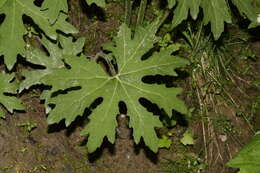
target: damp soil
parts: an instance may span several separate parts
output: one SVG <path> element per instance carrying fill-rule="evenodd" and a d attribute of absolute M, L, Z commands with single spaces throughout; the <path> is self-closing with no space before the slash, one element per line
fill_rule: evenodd
<path fill-rule="evenodd" d="M 47 116 L 43 104 L 38 97 L 39 91 L 24 93 L 21 97 L 27 108 L 25 112 L 16 112 L 11 115 L 7 115 L 5 120 L 0 119 L 0 173 L 164 173 L 170 170 L 177 173 L 173 168 L 169 168 L 169 162 L 174 163 L 178 160 L 178 164 L 173 164 L 172 167 L 177 167 L 181 164 L 185 166 L 190 160 L 186 157 L 187 155 L 197 159 L 196 164 L 205 166 L 201 172 L 210 173 L 228 173 L 237 172 L 237 170 L 225 167 L 225 163 L 236 155 L 237 152 L 248 142 L 255 131 L 260 129 L 260 112 L 258 109 L 250 120 L 252 125 L 247 122 L 243 116 L 238 116 L 238 110 L 227 104 L 219 103 L 217 106 L 224 118 L 228 117 L 228 120 L 237 131 L 233 133 L 225 133 L 220 129 L 212 130 L 212 124 L 204 123 L 202 119 L 196 119 L 188 124 L 177 121 L 177 125 L 171 130 L 172 134 L 170 138 L 174 142 L 170 149 L 160 149 L 157 154 L 150 151 L 142 142 L 138 145 L 134 144 L 131 134 L 131 130 L 126 127 L 126 117 L 118 117 L 117 139 L 114 145 L 110 144 L 105 138 L 102 147 L 92 154 L 88 154 L 85 146 L 86 138 L 79 135 L 83 119 L 77 120 L 70 128 L 64 128 L 64 122 L 49 127 L 46 120 Z M 86 44 L 84 53 L 89 56 L 93 56 L 101 50 L 101 44 L 109 41 L 116 33 L 118 28 L 123 20 L 124 5 L 121 3 L 109 3 L 105 11 L 95 6 L 89 6 L 82 1 L 70 1 L 69 21 L 81 31 L 74 37 L 86 37 Z M 238 65 L 242 68 L 247 68 L 249 65 L 253 74 L 238 74 L 236 81 L 238 85 L 227 88 L 239 105 L 243 105 L 240 111 L 249 112 L 252 104 L 255 102 L 256 97 L 260 95 L 260 89 L 250 84 L 254 81 L 260 79 L 260 42 L 252 42 L 252 46 L 257 55 L 257 59 L 253 61 L 249 60 L 244 60 Z M 184 146 L 180 143 L 180 139 L 189 126 L 195 139 L 195 145 L 189 146 Z M 179 173 L 194 172 L 199 169 L 187 170 L 179 169 Z M 207 158 L 208 164 L 204 164 L 206 155 L 205 150 L 207 151 Z M 195 100 L 185 100 L 188 105 Z M 161 129 L 160 132 L 164 133 L 165 129 Z M 209 142 L 205 144 L 205 139 Z M 241 93 L 241 87 L 244 91 Z"/>

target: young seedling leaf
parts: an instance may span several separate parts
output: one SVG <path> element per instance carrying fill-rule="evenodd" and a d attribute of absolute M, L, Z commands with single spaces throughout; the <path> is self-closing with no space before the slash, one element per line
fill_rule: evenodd
<path fill-rule="evenodd" d="M 173 69 L 185 66 L 188 62 L 181 58 L 170 55 L 174 52 L 169 49 L 162 50 L 154 53 L 146 60 L 141 59 L 143 55 L 153 48 L 154 44 L 158 40 L 155 34 L 158 28 L 159 20 L 155 20 L 157 21 L 144 28 L 139 26 L 135 31 L 135 36 L 133 40 L 131 37 L 131 30 L 123 23 L 114 42 L 114 46 L 108 46 L 106 47 L 116 59 L 118 68 L 117 74 L 113 76 L 108 75 L 99 64 L 93 61 L 85 59 L 82 57 L 68 57 L 64 60 L 70 65 L 70 69 L 56 69 L 50 74 L 43 78 L 41 82 L 52 86 L 52 93 L 61 90 L 67 90 L 66 94 L 61 94 L 48 98 L 48 102 L 55 105 L 54 109 L 49 112 L 48 121 L 49 124 L 57 123 L 64 119 L 67 126 L 71 124 L 78 115 L 82 115 L 85 109 L 91 105 L 96 99 L 101 97 L 104 101 L 94 109 L 89 117 L 90 121 L 83 130 L 82 134 L 89 134 L 87 146 L 90 153 L 94 151 L 102 144 L 104 137 L 107 137 L 110 142 L 114 144 L 115 138 L 115 131 L 117 124 L 116 117 L 119 113 L 118 104 L 122 100 L 127 106 L 127 114 L 130 118 L 129 127 L 133 129 L 133 134 L 135 143 L 139 143 L 142 136 L 145 143 L 152 151 L 157 152 L 159 140 L 154 128 L 162 125 L 158 117 L 149 112 L 139 102 L 140 98 L 145 98 L 163 108 L 170 116 L 173 109 L 185 114 L 187 111 L 184 103 L 176 97 L 181 92 L 181 88 L 167 88 L 163 85 L 151 84 L 144 83 L 142 80 L 143 76 L 160 74 L 163 75 L 170 75 L 177 76 Z M 80 87 L 71 91 L 66 89 Z"/>
<path fill-rule="evenodd" d="M 168 137 L 164 135 L 163 134 L 162 138 L 159 139 L 159 145 L 158 143 L 160 149 L 161 148 L 170 148 L 171 144 L 172 144 L 172 140 L 170 139 L 168 138 L 170 137 Z"/>
<path fill-rule="evenodd" d="M 14 76 L 14 74 L 8 74 L 1 72 L 0 75 L 0 82 L 1 80 L 0 87 L 0 104 L 1 104 L 11 113 L 13 113 L 14 110 L 23 110 L 24 108 L 20 100 L 13 96 L 5 95 L 8 94 L 13 94 L 17 93 L 18 85 L 14 80 L 13 82 Z M 4 118 L 4 112 L 2 109 L 0 113 L 0 118 Z"/>
<path fill-rule="evenodd" d="M 184 145 L 193 145 L 194 144 L 194 140 L 192 134 L 188 132 L 185 132 L 182 139 L 181 138 L 181 143 Z"/>
<path fill-rule="evenodd" d="M 43 11 L 38 7 L 33 4 L 33 1 L 13 0 L 6 0 L 1 2 L 0 14 L 5 14 L 4 20 L 0 27 L 0 54 L 4 55 L 4 60 L 7 67 L 10 71 L 12 69 L 16 61 L 17 54 L 23 55 L 25 52 L 25 47 L 26 45 L 22 37 L 27 33 L 25 27 L 23 23 L 23 15 L 29 16 L 50 38 L 54 39 L 58 38 L 57 37 L 56 29 L 66 33 L 76 33 L 77 31 L 73 26 L 69 24 L 64 24 L 66 23 L 65 19 L 66 19 L 65 14 L 59 16 L 58 20 L 53 26 L 49 21 L 48 10 Z"/>
<path fill-rule="evenodd" d="M 227 165 L 234 168 L 238 168 L 240 169 L 239 173 L 259 173 L 260 171 L 260 134 L 256 134 L 252 139 L 250 143 L 245 146 L 238 154 L 235 158 L 228 162 Z"/>

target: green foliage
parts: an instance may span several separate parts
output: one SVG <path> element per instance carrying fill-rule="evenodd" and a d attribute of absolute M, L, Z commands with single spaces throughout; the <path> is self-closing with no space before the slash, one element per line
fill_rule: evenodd
<path fill-rule="evenodd" d="M 37 123 L 33 122 L 31 122 L 27 121 L 29 122 L 18 123 L 17 126 L 20 127 L 24 127 L 27 131 L 29 134 L 33 129 L 37 128 Z"/>
<path fill-rule="evenodd" d="M 159 140 L 153 128 L 162 126 L 158 118 L 149 113 L 139 102 L 139 98 L 145 98 L 157 104 L 165 110 L 170 116 L 173 108 L 182 113 L 188 112 L 183 102 L 176 97 L 182 90 L 178 88 L 167 88 L 161 85 L 153 85 L 142 82 L 143 76 L 160 74 L 177 76 L 173 69 L 187 65 L 187 61 L 171 55 L 173 51 L 169 48 L 155 53 L 146 60 L 141 60 L 141 57 L 151 49 L 158 39 L 155 35 L 158 27 L 159 20 L 144 28 L 139 27 L 135 31 L 136 33 L 134 39 L 131 38 L 131 31 L 124 23 L 120 28 L 118 35 L 115 39 L 114 45 L 106 46 L 106 49 L 112 53 L 107 56 L 114 56 L 117 62 L 118 72 L 115 76 L 108 75 L 96 62 L 87 60 L 82 57 L 77 57 L 67 56 L 65 60 L 67 64 L 71 67 L 69 70 L 65 68 L 55 69 L 52 73 L 45 76 L 41 81 L 46 84 L 52 86 L 51 93 L 61 90 L 65 90 L 75 87 L 80 87 L 80 89 L 71 91 L 48 99 L 48 104 L 54 104 L 55 108 L 49 113 L 48 120 L 48 124 L 56 123 L 64 119 L 67 126 L 71 124 L 78 115 L 82 115 L 86 107 L 89 107 L 94 100 L 102 96 L 103 102 L 94 110 L 90 116 L 90 121 L 82 132 L 82 134 L 89 134 L 87 147 L 91 153 L 102 144 L 105 135 L 112 144 L 115 140 L 115 129 L 117 125 L 116 117 L 119 112 L 118 105 L 119 101 L 124 101 L 127 106 L 127 114 L 130 118 L 129 126 L 133 129 L 133 135 L 136 143 L 140 142 L 142 136 L 145 143 L 156 153 Z"/>
<path fill-rule="evenodd" d="M 15 0 L 1 0 L 0 5 L 0 14 L 5 14 L 5 18 L 3 22 L 0 27 L 0 54 L 4 55 L 4 60 L 6 65 L 9 70 L 11 70 L 16 62 L 16 56 L 19 54 L 24 56 L 26 45 L 22 37 L 26 34 L 26 29 L 23 23 L 23 15 L 29 16 L 37 26 L 38 26 L 44 31 L 46 35 L 52 39 L 56 39 L 57 35 L 56 30 L 59 30 L 65 33 L 75 33 L 78 31 L 74 27 L 65 21 L 67 17 L 65 14 L 60 14 L 58 19 L 56 15 L 52 14 L 54 10 L 57 11 L 57 6 L 54 6 L 48 0 L 44 4 L 44 8 L 47 9 L 42 11 L 39 7 L 34 5 L 32 0 L 27 1 Z M 53 6 L 56 9 L 53 10 Z M 57 21 L 54 24 L 53 21 Z M 49 7 L 46 5 L 50 5 Z"/>
<path fill-rule="evenodd" d="M 168 8 L 170 9 L 174 7 L 176 3 L 176 0 L 168 0 Z"/>
<path fill-rule="evenodd" d="M 54 24 L 58 18 L 60 14 L 61 11 L 67 13 L 68 11 L 68 7 L 67 0 L 44 0 L 44 1 L 41 8 L 43 10 L 48 10 L 48 11 L 47 15 L 51 24 Z"/>
<path fill-rule="evenodd" d="M 80 54 L 84 45 L 84 39 L 81 38 L 74 42 L 72 37 L 65 37 L 57 33 L 57 30 L 66 34 L 77 33 L 76 29 L 67 22 L 68 5 L 66 0 L 44 0 L 41 7 L 36 6 L 32 0 L 0 0 L 0 13 L 4 19 L 0 26 L 0 55 L 4 55 L 4 61 L 8 70 L 12 70 L 16 62 L 17 55 L 21 55 L 31 64 L 43 67 L 40 69 L 28 71 L 21 73 L 25 78 L 19 86 L 14 78 L 14 74 L 0 73 L 0 104 L 11 113 L 15 110 L 24 110 L 20 100 L 14 97 L 18 89 L 20 93 L 34 85 L 42 84 L 50 86 L 50 90 L 44 90 L 41 97 L 45 102 L 49 125 L 64 120 L 67 127 L 79 116 L 82 116 L 87 108 L 91 109 L 89 120 L 81 133 L 81 135 L 89 134 L 87 145 L 90 153 L 95 151 L 102 143 L 105 136 L 111 143 L 115 142 L 117 122 L 116 118 L 119 113 L 119 102 L 123 101 L 127 107 L 127 116 L 129 116 L 129 127 L 133 129 L 133 136 L 135 143 L 139 143 L 141 138 L 152 151 L 157 152 L 159 147 L 169 147 L 172 142 L 168 137 L 164 136 L 159 139 L 154 129 L 168 123 L 164 120 L 160 121 L 159 117 L 150 112 L 141 104 L 140 99 L 144 98 L 158 105 L 169 117 L 168 125 L 173 126 L 176 122 L 171 119 L 172 109 L 186 115 L 187 110 L 183 102 L 176 96 L 181 92 L 181 88 L 168 88 L 162 84 L 149 84 L 142 79 L 146 76 L 178 76 L 174 70 L 189 64 L 186 60 L 172 55 L 180 48 L 180 44 L 173 43 L 170 33 L 166 35 L 161 39 L 155 35 L 162 21 L 158 19 L 145 27 L 138 26 L 133 33 L 126 24 L 122 24 L 117 35 L 112 42 L 103 47 L 107 54 L 102 54 L 110 70 L 104 70 L 104 64 L 100 64 L 86 58 Z M 176 27 L 188 18 L 189 12 L 193 19 L 197 20 L 201 7 L 203 11 L 203 25 L 210 24 L 215 39 L 219 38 L 224 29 L 224 23 L 231 23 L 231 11 L 228 2 L 236 6 L 240 14 L 251 21 L 250 27 L 260 26 L 257 20 L 260 12 L 259 8 L 252 6 L 253 0 L 168 0 L 168 8 L 174 8 L 174 14 L 171 27 Z M 243 149 L 236 158 L 229 162 L 229 166 L 240 168 L 242 173 L 253 172 L 259 172 L 259 149 L 260 134 L 253 138 L 252 142 Z M 183 32 L 190 44 L 190 49 L 199 51 L 193 54 L 201 53 L 205 54 L 205 50 L 214 47 L 209 37 L 200 38 L 201 30 L 197 36 L 189 37 L 187 33 Z M 184 166 L 192 165 L 186 172 L 198 172 L 206 167 L 198 158 L 185 160 L 189 164 L 176 163 L 182 170 Z M 41 36 L 41 43 L 46 52 L 31 46 L 23 40 L 36 32 Z M 188 145 L 195 144 L 191 134 L 186 132 L 181 140 L 181 144 Z M 101 8 L 106 6 L 105 0 L 85 0 L 90 5 L 94 3 Z M 26 127 L 29 132 L 38 125 L 34 123 L 26 122 L 17 125 Z M 93 104 L 98 98 L 102 98 L 100 104 L 93 110 Z M 0 108 L 0 118 L 5 118 L 5 111 Z M 255 104 L 251 111 L 255 113 L 260 104 Z M 233 130 L 226 127 L 227 132 Z M 146 3 L 143 7 L 143 16 Z M 32 27 L 32 31 L 27 30 Z M 218 61 L 215 56 L 214 61 Z"/>
<path fill-rule="evenodd" d="M 200 6 L 203 10 L 203 20 L 204 26 L 211 22 L 211 29 L 215 39 L 217 40 L 220 36 L 224 29 L 224 23 L 231 23 L 231 11 L 229 8 L 229 4 L 224 0 L 168 0 L 168 7 L 171 8 L 175 6 L 173 19 L 171 27 L 174 28 L 188 18 L 188 13 L 190 12 L 192 18 L 195 20 L 198 18 L 199 10 Z M 240 13 L 251 21 L 250 28 L 254 27 L 259 26 L 259 22 L 257 22 L 257 18 L 259 13 L 260 13 L 260 9 L 252 5 L 254 0 L 232 0 L 232 3 L 236 6 Z M 177 6 L 176 4 L 177 1 Z"/>
<path fill-rule="evenodd" d="M 223 31 L 224 31 L 224 22 L 231 23 L 231 17 L 230 12 L 228 8 L 227 4 L 225 0 L 217 0 L 219 1 L 213 0 L 203 0 L 202 2 L 202 6 L 204 14 L 204 24 L 212 23 L 211 24 L 211 29 L 213 33 L 215 39 L 218 39 Z"/>
<path fill-rule="evenodd" d="M 44 38 L 41 41 L 42 44 L 48 52 L 49 56 L 47 56 L 45 52 L 43 52 L 39 49 L 38 48 L 28 47 L 25 54 L 27 58 L 27 61 L 33 64 L 42 66 L 45 68 L 43 69 L 30 71 L 26 71 L 22 72 L 22 77 L 23 75 L 26 79 L 22 81 L 19 86 L 19 92 L 21 92 L 25 89 L 29 89 L 30 87 L 34 85 L 41 84 L 41 79 L 45 77 L 47 75 L 53 72 L 54 69 L 65 67 L 64 66 L 63 60 L 67 57 L 71 56 L 75 56 L 81 52 L 83 48 L 85 39 L 81 38 L 74 42 L 73 42 L 71 37 L 68 38 L 60 35 L 59 40 L 61 45 L 61 49 L 58 44 L 55 44 Z M 48 113 L 50 109 L 47 104 L 48 102 L 48 97 L 50 97 L 50 93 L 48 90 L 44 90 L 41 96 L 42 99 L 46 99 L 45 105 L 46 109 L 46 113 Z"/>
<path fill-rule="evenodd" d="M 204 172 L 204 171 L 207 167 L 205 161 L 192 153 L 186 153 L 182 151 L 181 153 L 177 153 L 176 155 L 180 157 L 178 157 L 169 159 L 165 159 L 168 161 L 164 163 L 165 171 L 165 172 L 172 173 L 199 173 Z"/>
<path fill-rule="evenodd" d="M 81 52 L 83 48 L 85 39 L 81 38 L 76 41 L 77 42 L 72 42 L 72 38 L 68 38 L 60 35 L 59 40 L 62 48 L 59 47 L 58 44 L 53 43 L 45 38 L 44 37 L 41 41 L 42 44 L 48 52 L 49 56 L 46 55 L 46 53 L 41 51 L 40 49 L 31 47 L 27 48 L 25 55 L 27 57 L 27 61 L 33 64 L 38 65 L 45 67 L 45 69 L 41 70 L 35 70 L 21 73 L 26 78 L 21 83 L 19 87 L 19 92 L 23 91 L 24 89 L 28 89 L 32 86 L 38 84 L 40 84 L 40 80 L 45 76 L 49 74 L 54 70 L 52 69 L 60 68 L 64 67 L 63 59 L 67 56 L 75 56 Z"/>
<path fill-rule="evenodd" d="M 251 142 L 244 147 L 235 158 L 228 162 L 227 165 L 234 168 L 240 168 L 240 169 L 239 173 L 259 173 L 260 171 L 260 133 L 258 133 L 252 138 Z"/>
<path fill-rule="evenodd" d="M 180 1 L 178 0 L 178 4 L 174 11 L 174 18 L 172 22 L 172 27 L 175 27 L 180 24 L 183 20 L 187 19 L 189 11 L 190 11 L 191 15 L 194 20 L 198 18 L 197 17 L 199 12 L 199 5 L 200 7 L 201 0 L 182 0 Z"/>
<path fill-rule="evenodd" d="M 20 100 L 19 100 L 15 97 L 7 95 L 5 94 L 15 94 L 17 93 L 18 85 L 16 81 L 13 81 L 14 77 L 14 74 L 8 74 L 1 72 L 0 75 L 0 82 L 1 80 L 0 87 L 0 103 L 11 113 L 13 113 L 14 110 L 23 110 L 24 108 Z M 5 116 L 4 112 L 0 107 L 0 118 L 5 118 Z"/>
<path fill-rule="evenodd" d="M 86 0 L 86 2 L 90 5 L 94 3 L 98 6 L 102 7 L 103 9 L 106 5 L 106 4 L 105 0 Z"/>
<path fill-rule="evenodd" d="M 158 147 L 161 148 L 170 148 L 171 144 L 172 144 L 172 140 L 168 137 L 164 135 L 163 134 L 162 138 L 159 139 L 159 142 Z"/>
<path fill-rule="evenodd" d="M 249 26 L 249 28 L 255 27 L 260 25 L 259 24 L 260 22 L 257 21 L 258 16 L 260 13 L 260 9 L 258 5 L 257 5 L 258 7 L 253 8 L 253 2 L 258 2 L 254 0 L 232 0 L 232 2 L 238 9 L 241 14 L 242 15 L 249 19 L 252 23 Z"/>
<path fill-rule="evenodd" d="M 188 132 L 186 132 L 183 134 L 183 138 L 181 139 L 181 143 L 184 145 L 193 145 L 194 144 L 194 140 L 192 134 Z"/>

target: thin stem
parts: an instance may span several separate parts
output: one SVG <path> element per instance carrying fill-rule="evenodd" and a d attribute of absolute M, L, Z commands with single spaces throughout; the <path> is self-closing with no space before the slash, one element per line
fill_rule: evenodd
<path fill-rule="evenodd" d="M 137 20 L 136 24 L 136 28 L 138 26 L 141 26 L 143 23 L 145 12 L 147 4 L 147 0 L 141 0 L 140 7 L 139 8 Z"/>
<path fill-rule="evenodd" d="M 130 26 L 131 20 L 132 8 L 133 0 L 126 0 L 125 3 L 125 19 L 124 19 L 126 24 L 129 26 Z"/>

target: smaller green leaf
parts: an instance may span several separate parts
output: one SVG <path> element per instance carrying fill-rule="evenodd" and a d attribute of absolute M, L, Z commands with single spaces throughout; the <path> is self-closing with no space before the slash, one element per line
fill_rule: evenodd
<path fill-rule="evenodd" d="M 185 132 L 182 139 L 181 138 L 181 143 L 184 145 L 193 145 L 194 144 L 194 140 L 192 134 L 188 132 Z"/>
<path fill-rule="evenodd" d="M 16 82 L 17 81 L 13 81 L 14 77 L 14 74 L 7 74 L 2 72 L 1 74 L 0 72 L 0 82 L 1 80 L 0 87 L 0 103 L 11 113 L 13 113 L 14 110 L 23 110 L 24 108 L 20 100 L 13 96 L 7 96 L 6 93 L 12 94 L 16 94 L 17 93 L 18 85 Z M 2 110 L 0 113 L 0 117 L 4 117 L 4 114 Z"/>
<path fill-rule="evenodd" d="M 105 8 L 106 5 L 105 0 L 86 0 L 86 2 L 90 5 L 94 3 L 98 6 L 104 8 Z"/>
<path fill-rule="evenodd" d="M 163 134 L 162 138 L 159 139 L 159 145 L 158 143 L 159 148 L 169 148 L 171 146 L 172 142 L 173 141 L 166 136 L 164 135 Z"/>
<path fill-rule="evenodd" d="M 234 168 L 238 168 L 240 169 L 239 173 L 259 173 L 260 171 L 260 133 L 258 133 L 252 138 L 251 142 L 244 147 L 235 158 L 228 162 L 227 165 Z"/>

